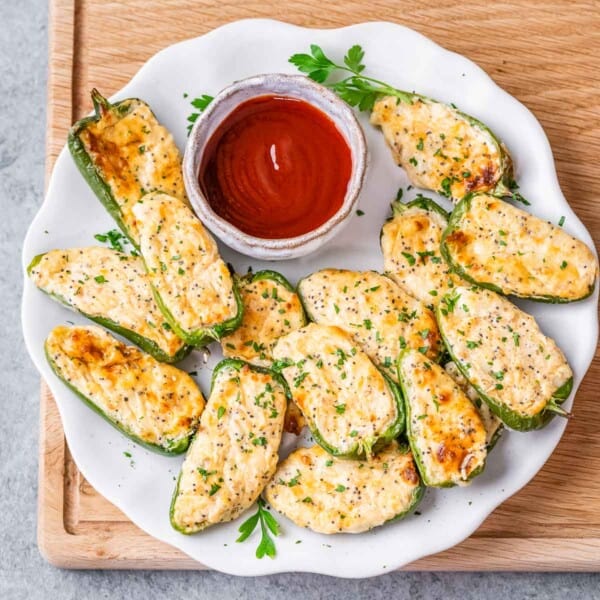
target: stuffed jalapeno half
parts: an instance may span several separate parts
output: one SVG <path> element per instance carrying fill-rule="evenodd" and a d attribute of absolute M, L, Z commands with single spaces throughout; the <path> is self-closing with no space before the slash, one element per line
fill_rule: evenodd
<path fill-rule="evenodd" d="M 372 271 L 361 272 L 333 269 L 324 269 L 310 275 L 299 282 L 298 291 L 309 318 L 319 324 L 336 326 L 346 331 L 356 343 L 387 376 L 397 381 L 396 361 L 403 347 L 415 348 L 434 360 L 439 358 L 442 348 L 442 344 L 433 312 L 422 303 L 407 293 L 388 277 Z"/>
<path fill-rule="evenodd" d="M 157 190 L 162 191 L 187 202 L 181 167 L 181 155 L 170 132 L 157 121 L 148 104 L 138 98 L 129 98 L 112 104 L 95 89 L 91 93 L 95 114 L 82 119 L 73 125 L 69 133 L 68 146 L 77 167 L 98 198 L 137 249 L 139 242 L 137 219 L 132 211 L 133 205 L 147 192 Z"/>
<path fill-rule="evenodd" d="M 392 203 L 392 217 L 386 221 L 381 231 L 380 242 L 384 260 L 384 271 L 404 290 L 428 306 L 435 306 L 450 289 L 461 283 L 461 279 L 452 273 L 440 254 L 440 243 L 448 222 L 448 213 L 430 199 L 422 197 L 406 204 L 396 201 Z"/>
<path fill-rule="evenodd" d="M 165 362 L 176 362 L 186 356 L 191 349 L 173 331 L 156 304 L 143 262 L 139 257 L 130 256 L 105 247 L 85 247 L 60 250 L 53 250 L 35 257 L 28 267 L 28 274 L 35 285 L 52 298 L 82 314 L 90 319 L 130 340 L 158 360 Z"/>
<path fill-rule="evenodd" d="M 159 453 L 170 455 L 179 454 L 186 450 L 204 407 L 204 399 L 193 379 L 186 373 L 172 366 L 159 362 L 137 348 L 125 345 L 97 326 L 79 327 L 59 326 L 52 330 L 45 343 L 45 350 L 48 362 L 55 374 L 91 408 L 133 441 Z"/>
<path fill-rule="evenodd" d="M 281 274 L 269 270 L 265 270 L 236 279 L 244 309 L 241 323 L 235 331 L 221 339 L 222 350 L 225 357 L 241 359 L 260 366 L 270 366 L 272 362 L 272 347 L 277 339 L 289 332 L 302 327 L 307 323 L 301 302 L 293 287 Z"/>
<path fill-rule="evenodd" d="M 210 395 L 198 429 L 189 448 L 178 477 L 170 508 L 170 520 L 173 527 L 184 534 L 196 533 L 212 525 L 233 520 L 253 504 L 276 470 L 286 404 L 286 390 L 277 376 L 267 370 L 252 366 L 240 360 L 225 359 L 216 366 L 213 373 Z"/>
<path fill-rule="evenodd" d="M 160 192 L 151 192 L 133 207 L 133 212 L 139 221 L 138 229 L 141 252 L 157 303 L 165 318 L 176 334 L 189 344 L 200 347 L 212 340 L 218 340 L 236 329 L 242 318 L 243 308 L 237 287 L 228 268 L 220 256 L 214 240 L 188 206 L 179 199 Z"/>
<path fill-rule="evenodd" d="M 490 408 L 509 428 L 524 431 L 542 428 L 556 414 L 567 414 L 559 405 L 569 396 L 572 387 L 573 375 L 565 357 L 554 341 L 542 333 L 533 317 L 522 311 L 505 298 L 489 290 L 473 287 L 458 287 L 438 305 L 436 312 L 440 330 L 453 361 L 464 376 Z"/>
<path fill-rule="evenodd" d="M 330 456 L 325 450 L 317 446 L 297 449 L 280 463 L 274 476 L 265 489 L 264 496 L 271 506 L 297 525 L 323 534 L 344 533 L 360 533 L 406 516 L 414 510 L 422 498 L 424 491 L 409 448 L 393 441 L 369 461 L 351 461 Z"/>
<path fill-rule="evenodd" d="M 476 408 L 460 387 L 442 367 L 415 351 L 407 350 L 401 356 L 398 363 L 399 376 L 406 406 L 407 435 L 418 469 L 425 484 L 434 487 L 447 487 L 466 484 L 475 476 L 483 471 L 487 454 L 486 430 Z"/>
<path fill-rule="evenodd" d="M 437 192 L 449 198 L 459 200 L 469 192 L 481 191 L 500 196 L 512 196 L 514 187 L 512 161 L 507 149 L 488 127 L 477 119 L 459 110 L 455 107 L 418 94 L 403 93 L 402 99 L 385 95 L 375 102 L 371 115 L 371 123 L 380 127 L 397 164 L 403 167 L 413 185 Z"/>
<path fill-rule="evenodd" d="M 451 361 L 443 365 L 445 370 L 459 386 L 476 407 L 486 431 L 486 441 L 488 454 L 494 447 L 504 431 L 504 425 L 501 419 L 494 414 L 486 403 L 482 401 L 477 392 L 469 383 L 460 371 L 454 362 Z"/>
<path fill-rule="evenodd" d="M 562 229 L 487 194 L 475 194 L 464 198 L 454 210 L 442 238 L 441 251 L 449 266 L 465 280 L 505 295 L 512 295 L 533 300 L 555 303 L 573 302 L 587 297 L 593 292 L 598 272 L 597 260 L 591 250 L 582 242 L 572 237 Z"/>
<path fill-rule="evenodd" d="M 331 454 L 349 458 L 369 457 L 402 432 L 404 427 L 404 410 L 401 396 L 397 385 L 377 368 L 349 335 L 338 327 L 312 324 L 279 338 L 274 347 L 275 368 L 281 371 L 288 385 L 293 399 L 303 414 L 316 442 Z"/>

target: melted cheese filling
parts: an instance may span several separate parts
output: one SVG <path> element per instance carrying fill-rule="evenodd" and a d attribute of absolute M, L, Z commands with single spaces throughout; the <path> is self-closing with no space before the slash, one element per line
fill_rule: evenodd
<path fill-rule="evenodd" d="M 140 248 L 146 264 L 150 280 L 165 306 L 182 329 L 193 332 L 219 324 L 235 317 L 238 310 L 233 290 L 233 281 L 227 266 L 219 255 L 216 243 L 190 209 L 179 199 L 160 193 L 150 193 L 134 206 L 133 212 L 139 220 Z"/>
<path fill-rule="evenodd" d="M 286 399 L 283 389 L 270 375 L 253 371 L 247 365 L 238 370 L 231 366 L 225 366 L 218 371 L 198 430 L 190 446 L 182 467 L 177 492 L 172 509 L 172 520 L 181 530 L 192 533 L 217 523 L 233 520 L 252 505 L 275 472 L 286 407 Z"/>
<path fill-rule="evenodd" d="M 572 377 L 572 372 L 563 354 L 554 341 L 541 332 L 534 318 L 519 309 L 506 299 L 488 290 L 463 287 L 458 287 L 453 291 L 452 309 L 439 314 L 439 323 L 454 357 L 468 373 L 469 382 L 496 402 L 523 416 L 534 416 L 541 412 L 556 391 Z"/>
<path fill-rule="evenodd" d="M 415 503 L 420 481 L 410 452 L 403 452 L 395 441 L 368 462 L 332 458 L 325 450 L 317 446 L 295 450 L 279 466 L 272 480 L 265 489 L 265 497 L 271 506 L 299 526 L 324 534 L 343 533 L 360 533 L 381 525 L 413 508 Z"/>
<path fill-rule="evenodd" d="M 406 293 L 387 277 L 371 271 L 359 272 L 331 269 L 325 269 L 308 276 L 299 283 L 298 289 L 306 309 L 312 320 L 320 324 L 337 326 L 347 332 L 366 354 L 395 381 L 397 381 L 396 360 L 403 347 L 419 349 L 428 356 L 436 359 L 441 349 L 441 340 L 433 313 L 420 302 Z"/>
<path fill-rule="evenodd" d="M 591 250 L 582 242 L 574 238 L 561 229 L 503 201 L 486 195 L 477 195 L 471 198 L 469 208 L 444 241 L 454 261 L 464 269 L 474 280 L 495 285 L 505 293 L 528 297 L 548 297 L 572 300 L 586 296 L 593 288 L 598 271 L 597 262 Z"/>
<path fill-rule="evenodd" d="M 417 352 L 412 351 L 402 357 L 399 368 L 405 391 L 405 398 L 408 410 L 407 418 L 408 430 L 411 444 L 420 464 L 421 472 L 426 483 L 433 486 L 452 484 L 464 485 L 474 471 L 483 467 L 486 457 L 486 431 L 474 405 L 451 377 L 439 366 Z"/>
<path fill-rule="evenodd" d="M 276 340 L 283 335 L 303 326 L 305 322 L 303 309 L 297 294 L 289 290 L 279 282 L 269 279 L 258 279 L 254 281 L 243 281 L 238 285 L 244 308 L 242 321 L 239 327 L 231 334 L 220 340 L 224 356 L 228 357 L 239 358 L 260 366 L 269 366 L 272 361 L 272 348 Z"/>
<path fill-rule="evenodd" d="M 91 158 L 96 169 L 109 188 L 121 211 L 122 218 L 133 240 L 139 240 L 137 219 L 132 210 L 133 206 L 145 193 L 156 190 L 164 192 L 187 202 L 181 167 L 181 156 L 172 136 L 165 127 L 159 124 L 148 105 L 132 98 L 129 102 L 127 113 L 122 115 L 120 110 L 121 106 L 105 112 L 97 122 L 91 122 L 78 134 L 86 151 Z"/>
<path fill-rule="evenodd" d="M 486 445 L 489 445 L 494 439 L 498 431 L 503 425 L 501 419 L 494 414 L 489 407 L 479 396 L 476 390 L 469 383 L 459 370 L 455 363 L 451 361 L 444 365 L 444 369 L 452 378 L 477 408 L 480 417 L 486 431 Z"/>
<path fill-rule="evenodd" d="M 412 183 L 416 186 L 436 191 L 454 198 L 462 198 L 467 192 L 492 190 L 503 175 L 503 157 L 498 145 L 489 132 L 472 124 L 456 110 L 444 104 L 424 99 L 415 99 L 412 104 L 397 102 L 393 97 L 384 97 L 375 103 L 371 117 L 371 123 L 380 126 L 396 162 L 404 168 Z"/>
<path fill-rule="evenodd" d="M 107 319 L 156 343 L 159 348 L 172 357 L 183 347 L 184 343 L 173 333 L 156 304 L 142 260 L 107 248 L 95 247 L 61 250 L 54 250 L 44 254 L 40 261 L 31 271 L 30 276 L 35 285 L 47 293 L 55 296 L 76 310 L 91 317 Z"/>
<path fill-rule="evenodd" d="M 399 417 L 396 402 L 384 378 L 367 356 L 344 331 L 336 327 L 319 325 L 312 323 L 279 339 L 274 348 L 273 355 L 275 359 L 292 363 L 282 370 L 294 399 L 314 433 L 320 435 L 325 443 L 343 454 L 351 452 L 354 448 L 364 449 L 368 454 L 372 445 L 396 423 Z"/>
<path fill-rule="evenodd" d="M 443 216 L 436 212 L 414 206 L 406 209 L 385 224 L 382 229 L 381 244 L 384 260 L 384 269 L 394 280 L 404 290 L 428 306 L 435 306 L 452 287 L 459 285 L 462 280 L 450 272 L 446 263 L 440 255 L 440 242 L 447 223 Z"/>
<path fill-rule="evenodd" d="M 134 347 L 123 344 L 98 327 L 68 327 L 60 326 L 53 329 L 46 341 L 45 347 L 48 357 L 62 379 L 79 391 L 113 421 L 129 433 L 145 442 L 167 448 L 194 431 L 204 407 L 204 398 L 192 378 L 186 373 L 174 367 L 158 361 Z"/>

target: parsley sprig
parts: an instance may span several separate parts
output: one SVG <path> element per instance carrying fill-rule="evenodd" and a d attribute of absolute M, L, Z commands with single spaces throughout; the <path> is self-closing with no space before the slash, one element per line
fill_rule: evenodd
<path fill-rule="evenodd" d="M 238 529 L 241 535 L 237 538 L 236 542 L 243 542 L 250 537 L 260 521 L 261 536 L 261 540 L 256 550 L 256 557 L 261 560 L 265 555 L 274 558 L 276 554 L 276 549 L 275 544 L 270 534 L 278 536 L 280 532 L 279 525 L 270 512 L 266 509 L 264 500 L 259 497 L 257 503 L 257 509 L 256 513 L 246 520 Z"/>
<path fill-rule="evenodd" d="M 362 111 L 370 111 L 378 97 L 385 95 L 394 97 L 403 102 L 412 103 L 413 95 L 404 91 L 399 90 L 379 80 L 367 76 L 363 74 L 365 67 L 363 62 L 364 51 L 360 45 L 355 45 L 350 48 L 344 57 L 343 64 L 337 64 L 325 55 L 322 49 L 313 43 L 310 47 L 311 54 L 295 54 L 289 58 L 289 62 L 296 66 L 300 71 L 307 74 L 309 78 L 330 88 L 342 99 L 352 106 L 356 106 Z M 326 82 L 332 75 L 340 73 L 348 74 L 342 80 L 334 82 Z"/>

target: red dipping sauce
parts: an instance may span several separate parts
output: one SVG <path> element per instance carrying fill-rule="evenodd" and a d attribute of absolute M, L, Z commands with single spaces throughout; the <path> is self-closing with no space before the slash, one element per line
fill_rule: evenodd
<path fill-rule="evenodd" d="M 352 169 L 352 155 L 347 142 L 334 123 L 325 113 L 305 101 L 289 97 L 267 95 L 248 100 L 240 105 L 223 120 L 207 143 L 199 172 L 199 183 L 207 201 L 217 214 L 245 233 L 259 238 L 278 239 L 299 236 L 315 229 L 332 217 L 342 207 Z"/>

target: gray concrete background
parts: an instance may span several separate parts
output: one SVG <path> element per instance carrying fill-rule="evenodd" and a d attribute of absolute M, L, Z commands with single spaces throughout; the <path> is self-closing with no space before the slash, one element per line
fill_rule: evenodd
<path fill-rule="evenodd" d="M 253 598 L 328 598 L 403 599 L 538 598 L 577 599 L 600 598 L 600 574 L 479 574 L 393 573 L 371 580 L 344 580 L 305 574 L 289 574 L 251 579 L 236 578 L 212 572 L 142 572 L 61 571 L 49 565 L 41 558 L 36 545 L 36 516 L 39 378 L 26 353 L 21 337 L 19 312 L 21 287 L 20 254 L 24 234 L 43 197 L 47 45 L 47 6 L 44 0 L 0 0 L 0 265 L 0 284 L 6 313 L 2 319 L 0 374 L 3 417 L 0 422 L 0 599 L 77 598 L 129 598 Z"/>

